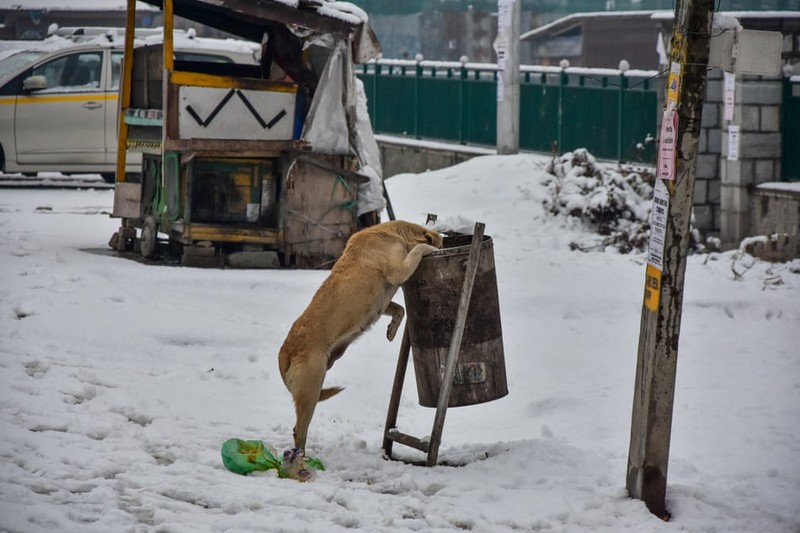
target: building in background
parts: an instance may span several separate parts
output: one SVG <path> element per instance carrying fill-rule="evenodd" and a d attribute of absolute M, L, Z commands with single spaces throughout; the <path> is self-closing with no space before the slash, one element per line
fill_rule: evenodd
<path fill-rule="evenodd" d="M 633 68 L 652 68 L 656 57 L 652 40 L 640 48 L 638 44 L 654 29 L 644 12 L 675 9 L 675 0 L 521 0 L 521 34 L 530 34 L 521 44 L 520 61 L 524 64 L 556 64 L 565 57 L 574 65 L 617 67 L 620 58 L 610 60 L 601 48 L 618 47 L 626 50 L 627 59 Z M 458 60 L 465 56 L 472 62 L 496 62 L 493 46 L 497 32 L 497 0 L 351 0 L 369 14 L 371 24 L 382 44 L 384 58 L 414 58 L 419 54 L 430 60 Z M 11 0 L 0 3 L 0 40 L 46 38 L 49 26 L 54 23 L 61 27 L 91 26 L 122 27 L 125 21 L 126 0 Z M 719 0 L 718 11 L 800 11 L 800 0 Z M 629 13 L 630 26 L 622 19 L 611 18 L 597 21 L 569 20 L 565 25 L 562 21 L 548 31 L 533 32 L 570 15 L 588 12 Z M 163 24 L 160 11 L 141 2 L 137 2 L 137 28 L 159 27 Z M 195 27 L 198 36 L 219 38 L 229 36 L 207 27 Z M 175 27 L 186 29 L 197 25 L 179 18 Z"/>
<path fill-rule="evenodd" d="M 125 27 L 127 0 L 5 0 L 0 3 L 0 40 L 39 40 L 47 37 L 49 28 L 54 24 L 60 27 L 90 27 L 121 28 Z M 160 10 L 142 2 L 137 2 L 136 28 L 151 28 L 163 26 L 163 16 Z M 213 28 L 202 26 L 177 16 L 174 24 L 177 29 L 185 29 L 194 28 L 198 36 L 221 38 L 232 36 Z"/>
<path fill-rule="evenodd" d="M 0 3 L 0 40 L 38 40 L 48 37 L 48 29 L 53 23 L 61 27 L 83 27 L 87 26 L 110 27 L 125 27 L 127 0 L 10 0 Z M 137 27 L 149 28 L 163 25 L 161 11 L 138 2 L 137 9 Z"/>
<path fill-rule="evenodd" d="M 459 60 L 463 55 L 473 62 L 494 62 L 496 58 L 492 47 L 497 31 L 497 0 L 408 0 L 401 2 L 393 0 L 351 0 L 369 14 L 371 24 L 382 44 L 384 58 L 414 58 L 420 53 L 426 60 Z M 590 12 L 618 12 L 674 10 L 676 0 L 521 0 L 521 34 L 525 33 L 572 14 Z M 718 10 L 731 11 L 777 11 L 800 10 L 800 0 L 719 0 Z M 520 51 L 520 61 L 524 64 L 540 64 L 533 41 L 523 41 Z M 555 54 L 555 46 L 575 46 L 575 28 L 559 35 L 561 42 L 550 45 L 549 54 Z M 622 28 L 612 33 L 605 32 L 605 38 L 624 47 L 626 29 Z M 654 61 L 654 42 L 645 51 L 648 61 Z M 634 60 L 628 59 L 635 68 L 647 68 Z"/>
<path fill-rule="evenodd" d="M 659 69 L 665 62 L 663 52 L 668 48 L 672 30 L 673 19 L 671 11 L 612 11 L 571 14 L 545 25 L 523 33 L 520 39 L 528 45 L 529 57 L 522 63 L 542 65 L 557 65 L 565 58 L 573 67 L 618 68 L 621 60 L 626 60 L 631 68 L 642 69 Z M 723 11 L 727 15 L 736 17 L 745 29 L 781 32 L 784 36 L 783 63 L 794 64 L 800 61 L 800 0 L 798 0 L 798 11 Z M 660 39 L 662 54 L 659 58 L 658 45 Z"/>

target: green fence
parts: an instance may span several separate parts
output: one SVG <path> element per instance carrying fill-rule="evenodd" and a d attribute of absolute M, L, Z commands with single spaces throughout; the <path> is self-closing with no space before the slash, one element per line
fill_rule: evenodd
<path fill-rule="evenodd" d="M 526 66 L 521 68 L 520 95 L 520 148 L 548 152 L 555 148 L 562 152 L 584 147 L 598 157 L 630 161 L 654 162 L 658 106 L 655 73 L 648 71 L 621 72 L 607 69 L 566 69 Z M 360 67 L 358 75 L 363 80 L 374 132 L 471 144 L 496 145 L 497 82 L 495 65 L 398 60 L 381 60 Z"/>
<path fill-rule="evenodd" d="M 784 84 L 782 139 L 782 159 L 783 178 L 788 181 L 800 181 L 800 146 L 797 145 L 800 138 L 800 75 L 790 78 L 786 78 Z"/>

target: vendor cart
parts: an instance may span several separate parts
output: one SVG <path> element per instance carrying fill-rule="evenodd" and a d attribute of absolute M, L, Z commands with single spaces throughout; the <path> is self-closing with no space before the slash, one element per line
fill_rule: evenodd
<path fill-rule="evenodd" d="M 325 267 L 339 257 L 349 236 L 361 225 L 375 223 L 384 204 L 379 157 L 364 105 L 357 105 L 360 92 L 352 65 L 375 57 L 380 49 L 363 13 L 350 3 L 301 1 L 296 8 L 278 0 L 143 0 L 164 10 L 163 41 L 146 43 L 134 42 L 135 0 L 128 0 L 125 52 L 120 88 L 119 146 L 113 215 L 122 221 L 110 244 L 119 251 L 137 250 L 145 257 L 157 256 L 162 244 L 181 254 L 183 264 L 202 266 L 270 266 Z M 173 59 L 173 28 L 176 15 L 261 44 L 260 64 L 215 63 Z M 126 157 L 135 152 L 142 153 L 142 174 L 124 174 Z"/>

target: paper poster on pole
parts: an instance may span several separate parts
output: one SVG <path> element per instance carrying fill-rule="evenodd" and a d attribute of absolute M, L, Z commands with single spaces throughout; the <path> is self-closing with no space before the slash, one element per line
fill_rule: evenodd
<path fill-rule="evenodd" d="M 503 30 L 511 25 L 511 13 L 513 4 L 515 0 L 498 0 L 498 30 Z"/>
<path fill-rule="evenodd" d="M 654 195 L 650 218 L 650 238 L 648 248 L 648 263 L 659 270 L 663 270 L 664 262 L 664 252 L 668 211 L 669 207 L 669 191 L 664 181 L 657 178 L 654 188 Z"/>
<path fill-rule="evenodd" d="M 660 298 L 661 276 L 662 272 L 649 264 L 646 265 L 646 279 L 644 301 L 644 305 L 649 311 L 656 312 L 658 309 L 658 305 Z"/>
<path fill-rule="evenodd" d="M 512 22 L 512 6 L 516 0 L 498 0 L 498 31 L 496 39 L 493 43 L 493 47 L 497 55 L 497 65 L 499 71 L 503 71 L 506 67 L 507 53 L 510 29 Z M 503 100 L 500 97 L 498 101 Z"/>
<path fill-rule="evenodd" d="M 733 120 L 734 116 L 735 92 L 735 73 L 724 72 L 724 95 L 723 99 L 724 103 L 724 108 L 723 119 L 729 121 Z"/>
<path fill-rule="evenodd" d="M 497 80 L 496 84 L 497 90 L 497 101 L 501 103 L 504 99 L 503 71 L 497 71 Z"/>
<path fill-rule="evenodd" d="M 668 105 L 667 107 L 677 107 L 678 97 L 680 88 L 682 69 L 681 64 L 677 62 L 671 62 L 670 67 L 670 71 L 668 81 L 667 101 Z"/>
<path fill-rule="evenodd" d="M 644 300 L 644 307 L 650 311 L 657 312 L 659 303 L 662 273 L 664 266 L 664 259 L 667 221 L 669 206 L 669 189 L 663 180 L 657 179 L 654 188 L 654 195 L 650 219 L 650 238 L 648 246 Z"/>
<path fill-rule="evenodd" d="M 739 159 L 739 146 L 740 142 L 739 125 L 728 125 L 728 152 L 727 159 L 731 161 L 735 161 Z"/>
<path fill-rule="evenodd" d="M 504 71 L 506 67 L 507 51 L 508 44 L 507 31 L 501 28 L 498 32 L 498 34 L 493 44 L 493 47 L 497 56 L 497 65 L 498 71 Z"/>
<path fill-rule="evenodd" d="M 664 180 L 675 180 L 675 175 L 678 119 L 678 112 L 673 108 L 669 108 L 664 111 L 662 120 L 659 145 L 657 178 Z"/>

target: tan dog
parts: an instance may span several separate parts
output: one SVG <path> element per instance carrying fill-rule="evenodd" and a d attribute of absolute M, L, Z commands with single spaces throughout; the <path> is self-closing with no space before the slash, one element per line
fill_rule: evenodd
<path fill-rule="evenodd" d="M 293 397 L 296 411 L 296 424 L 294 430 L 294 443 L 296 448 L 305 449 L 308 429 L 317 403 L 342 391 L 340 387 L 322 388 L 326 372 L 353 341 L 378 320 L 382 314 L 392 317 L 387 330 L 388 339 L 393 340 L 404 315 L 404 308 L 391 301 L 399 286 L 406 282 L 416 269 L 422 257 L 442 247 L 442 237 L 436 232 L 419 225 L 403 221 L 392 221 L 364 229 L 351 236 L 342 254 L 304 312 L 293 324 L 280 350 L 279 367 L 284 382 Z"/>

